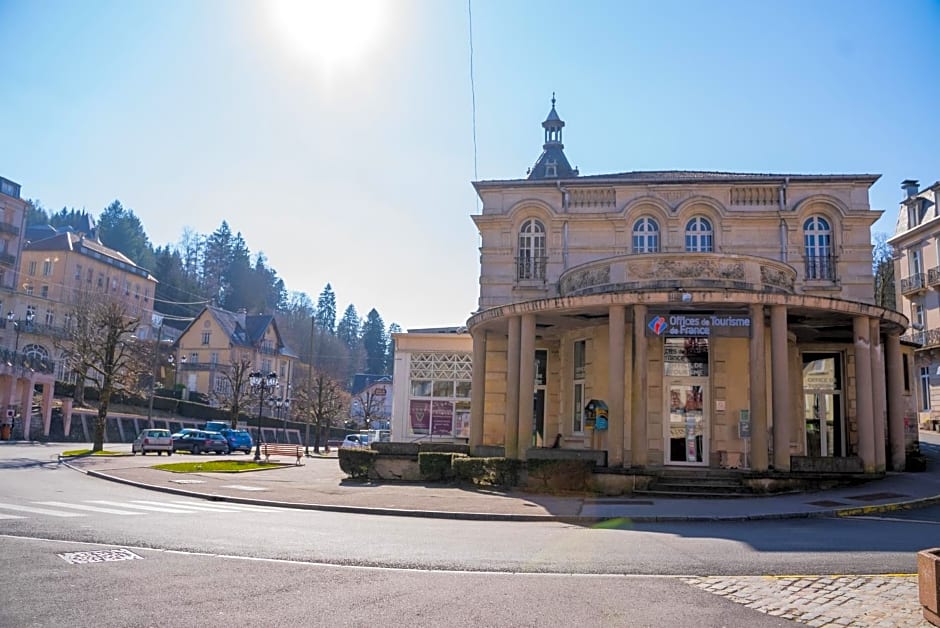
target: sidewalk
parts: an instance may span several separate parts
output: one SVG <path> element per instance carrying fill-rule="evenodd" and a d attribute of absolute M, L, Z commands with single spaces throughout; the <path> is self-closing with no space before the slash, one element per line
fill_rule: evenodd
<path fill-rule="evenodd" d="M 727 499 L 671 498 L 636 496 L 610 497 L 564 496 L 435 484 L 393 483 L 365 483 L 345 479 L 335 455 L 306 458 L 302 466 L 287 465 L 271 470 L 241 473 L 200 473 L 176 474 L 150 468 L 155 464 L 174 460 L 153 456 L 80 458 L 63 461 L 69 466 L 95 477 L 161 491 L 207 499 L 354 513 L 460 519 L 536 521 L 557 520 L 587 525 L 609 519 L 624 518 L 637 522 L 727 520 L 844 516 L 912 508 L 940 503 L 940 434 L 921 431 L 921 451 L 928 456 L 928 470 L 920 473 L 888 473 L 885 478 L 854 487 L 809 493 Z"/>

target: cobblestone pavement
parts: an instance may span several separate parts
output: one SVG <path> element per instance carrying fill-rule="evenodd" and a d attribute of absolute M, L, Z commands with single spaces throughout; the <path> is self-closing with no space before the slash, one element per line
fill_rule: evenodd
<path fill-rule="evenodd" d="M 864 575 L 860 576 L 794 576 L 688 577 L 682 579 L 687 583 L 764 613 L 817 627 L 933 628 L 923 617 L 918 597 L 917 575 Z"/>

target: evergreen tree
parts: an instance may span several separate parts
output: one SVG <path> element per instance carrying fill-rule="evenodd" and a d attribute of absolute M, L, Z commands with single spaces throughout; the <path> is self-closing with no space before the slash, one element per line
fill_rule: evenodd
<path fill-rule="evenodd" d="M 103 211 L 98 220 L 98 236 L 103 244 L 122 253 L 139 266 L 148 270 L 153 268 L 154 260 L 154 252 L 148 237 L 144 230 L 142 223 L 132 210 L 125 209 L 119 201 L 115 200 Z"/>
<path fill-rule="evenodd" d="M 202 281 L 205 294 L 217 304 L 221 304 L 225 285 L 225 276 L 232 265 L 233 235 L 226 221 L 223 221 L 218 229 L 206 238 L 203 257 L 202 276 Z"/>
<path fill-rule="evenodd" d="M 385 374 L 393 374 L 394 368 L 394 341 L 393 334 L 399 333 L 403 330 L 396 322 L 389 325 L 387 337 L 387 342 L 385 358 Z"/>
<path fill-rule="evenodd" d="M 338 324 L 336 330 L 337 338 L 342 341 L 350 352 L 354 352 L 358 349 L 360 340 L 359 334 L 362 323 L 353 304 L 350 304 L 346 309 L 342 318 Z"/>
<path fill-rule="evenodd" d="M 336 302 L 335 295 L 329 282 L 318 297 L 316 315 L 316 322 L 318 327 L 323 331 L 332 335 L 335 333 L 336 323 Z"/>
<path fill-rule="evenodd" d="M 366 354 L 366 371 L 370 374 L 385 374 L 386 352 L 387 345 L 384 321 L 374 307 L 368 314 L 362 328 L 362 344 Z"/>
<path fill-rule="evenodd" d="M 70 228 L 75 231 L 83 231 L 88 221 L 88 214 L 84 210 L 68 209 L 64 207 L 58 212 L 52 213 L 49 218 L 49 224 L 58 229 L 66 228 Z"/>
<path fill-rule="evenodd" d="M 50 221 L 49 213 L 42 205 L 38 199 L 28 199 L 26 202 L 26 225 L 27 227 L 35 225 L 48 225 Z"/>

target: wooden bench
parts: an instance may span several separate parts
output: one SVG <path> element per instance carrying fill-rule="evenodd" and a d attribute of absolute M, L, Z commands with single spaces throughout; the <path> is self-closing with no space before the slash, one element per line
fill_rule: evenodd
<path fill-rule="evenodd" d="M 300 465 L 304 454 L 302 445 L 261 443 L 261 451 L 265 458 L 265 463 L 269 462 L 269 457 L 272 455 L 294 456 L 296 459 L 296 464 Z"/>

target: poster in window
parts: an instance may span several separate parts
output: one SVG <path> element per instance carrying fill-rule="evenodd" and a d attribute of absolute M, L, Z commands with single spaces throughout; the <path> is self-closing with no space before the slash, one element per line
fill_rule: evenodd
<path fill-rule="evenodd" d="M 430 427 L 430 400 L 422 400 L 412 399 L 410 402 L 409 412 L 411 423 L 411 429 L 414 434 L 427 434 Z"/>
<path fill-rule="evenodd" d="M 457 402 L 455 407 L 454 430 L 454 436 L 458 438 L 469 438 L 470 432 L 470 404 L 467 402 Z"/>
<path fill-rule="evenodd" d="M 431 435 L 451 435 L 453 428 L 453 421 L 454 411 L 453 402 L 434 400 L 431 407 Z"/>

